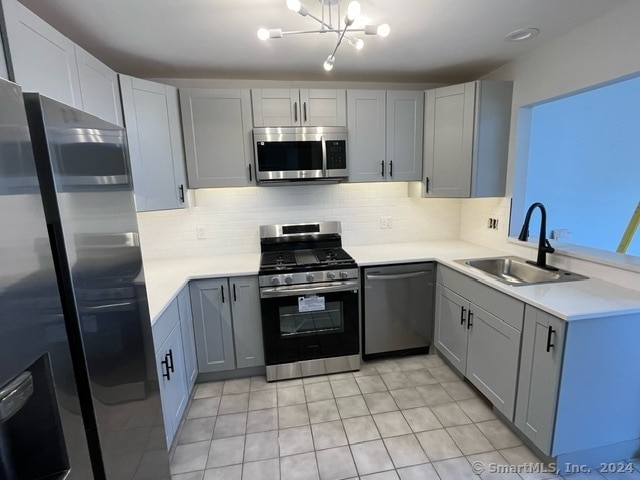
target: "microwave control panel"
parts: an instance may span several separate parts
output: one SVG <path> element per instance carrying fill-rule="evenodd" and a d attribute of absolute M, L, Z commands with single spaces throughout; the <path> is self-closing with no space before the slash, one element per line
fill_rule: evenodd
<path fill-rule="evenodd" d="M 326 167 L 327 169 L 332 170 L 346 169 L 346 142 L 343 140 L 328 140 L 326 143 L 327 166 Z"/>

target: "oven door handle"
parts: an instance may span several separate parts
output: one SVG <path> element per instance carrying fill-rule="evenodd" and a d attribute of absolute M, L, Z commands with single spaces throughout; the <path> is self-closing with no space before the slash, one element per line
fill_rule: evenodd
<path fill-rule="evenodd" d="M 320 286 L 286 287 L 271 287 L 260 289 L 260 298 L 269 298 L 284 297 L 298 295 L 308 295 L 346 291 L 350 291 L 357 290 L 358 286 L 357 280 L 354 281 L 334 282 Z"/>

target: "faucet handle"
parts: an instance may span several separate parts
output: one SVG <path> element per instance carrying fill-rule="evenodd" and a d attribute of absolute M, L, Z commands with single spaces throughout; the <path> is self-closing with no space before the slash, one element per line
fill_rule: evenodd
<path fill-rule="evenodd" d="M 555 251 L 555 250 L 551 245 L 548 239 L 545 239 L 545 249 L 547 253 L 554 253 Z"/>

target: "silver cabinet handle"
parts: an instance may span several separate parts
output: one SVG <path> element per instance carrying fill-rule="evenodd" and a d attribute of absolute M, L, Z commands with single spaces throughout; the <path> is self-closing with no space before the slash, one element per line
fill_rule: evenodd
<path fill-rule="evenodd" d="M 401 274 L 387 274 L 389 275 L 381 274 L 366 274 L 366 280 L 391 280 L 402 279 L 413 278 L 425 275 L 429 272 L 425 271 L 418 271 L 416 272 L 407 273 Z"/>

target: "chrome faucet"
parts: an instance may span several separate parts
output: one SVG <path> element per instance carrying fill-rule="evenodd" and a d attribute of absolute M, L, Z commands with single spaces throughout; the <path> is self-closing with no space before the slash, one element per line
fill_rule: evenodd
<path fill-rule="evenodd" d="M 527 241 L 529 234 L 529 226 L 531 214 L 536 207 L 540 208 L 541 216 L 540 230 L 537 257 L 536 262 L 530 261 L 527 262 L 548 270 L 558 270 L 557 268 L 546 265 L 546 253 L 554 253 L 554 249 L 546 238 L 546 210 L 542 203 L 536 202 L 530 206 L 526 214 L 523 226 L 518 238 L 521 241 Z"/>

